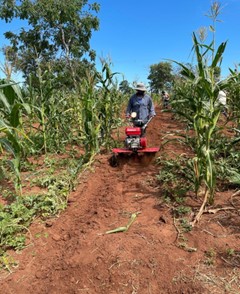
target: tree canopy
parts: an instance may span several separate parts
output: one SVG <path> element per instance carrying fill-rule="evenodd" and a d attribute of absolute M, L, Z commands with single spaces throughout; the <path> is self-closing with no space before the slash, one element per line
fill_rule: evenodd
<path fill-rule="evenodd" d="M 15 66 L 17 70 L 21 70 L 26 79 L 30 73 L 36 73 L 39 66 L 44 70 L 50 66 L 53 70 L 65 72 L 66 78 L 70 72 L 75 79 L 78 71 L 76 68 L 83 59 L 87 60 L 94 61 L 95 57 L 95 52 L 91 50 L 89 42 L 92 35 L 92 30 L 98 30 L 99 26 L 99 21 L 96 15 L 100 8 L 98 3 L 88 4 L 88 0 L 28 0 L 16 1 L 2 0 L 0 6 L 0 18 L 9 23 L 16 19 L 24 21 L 28 23 L 27 27 L 22 27 L 18 33 L 10 31 L 5 32 L 5 36 L 10 42 L 10 46 L 6 48 L 8 52 L 8 56 L 11 56 L 11 61 L 15 60 Z"/>
<path fill-rule="evenodd" d="M 130 86 L 128 81 L 126 80 L 122 80 L 124 81 L 120 82 L 119 86 L 119 90 L 124 94 L 131 94 L 133 92 L 133 88 Z"/>
<path fill-rule="evenodd" d="M 151 65 L 150 68 L 150 72 L 148 76 L 148 80 L 150 80 L 150 84 L 151 92 L 156 93 L 157 93 L 167 85 L 165 84 L 171 84 L 173 80 L 172 70 L 172 66 L 170 62 L 159 62 L 161 63 Z"/>

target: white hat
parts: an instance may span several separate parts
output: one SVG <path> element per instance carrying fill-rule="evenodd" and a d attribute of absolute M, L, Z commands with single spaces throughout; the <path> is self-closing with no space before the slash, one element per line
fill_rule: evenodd
<path fill-rule="evenodd" d="M 144 84 L 142 83 L 138 83 L 135 89 L 136 90 L 145 92 L 147 90 Z"/>

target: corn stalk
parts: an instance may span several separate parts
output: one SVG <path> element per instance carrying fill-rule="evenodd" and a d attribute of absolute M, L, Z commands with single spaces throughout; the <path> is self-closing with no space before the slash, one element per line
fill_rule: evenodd
<path fill-rule="evenodd" d="M 228 85 L 228 81 L 217 82 L 214 76 L 216 68 L 221 62 L 223 53 L 226 46 L 226 42 L 223 42 L 218 48 L 209 65 L 207 55 L 213 52 L 213 42 L 209 46 L 199 43 L 195 34 L 193 34 L 193 40 L 194 44 L 193 48 L 196 56 L 197 62 L 196 69 L 192 70 L 183 64 L 176 62 L 182 69 L 181 73 L 184 78 L 184 83 L 187 83 L 189 91 L 188 95 L 180 97 L 173 102 L 173 105 L 175 112 L 185 117 L 193 126 L 195 137 L 195 157 L 193 158 L 193 162 L 195 178 L 195 184 L 196 194 L 199 195 L 202 188 L 204 192 L 204 198 L 202 206 L 196 219 L 199 220 L 201 214 L 207 202 L 208 203 L 213 204 L 216 182 L 216 178 L 214 158 L 214 148 L 213 135 L 216 131 L 217 124 L 221 110 L 217 100 L 219 90 L 225 89 Z M 188 108 L 189 112 L 178 110 L 178 103 L 179 101 L 183 107 L 184 101 Z"/>
<path fill-rule="evenodd" d="M 97 97 L 95 89 L 96 81 L 96 74 L 91 75 L 89 71 L 86 78 L 83 81 L 81 88 L 81 97 L 79 101 L 80 105 L 81 115 L 80 120 L 81 118 L 81 128 L 83 135 L 83 140 L 86 157 L 90 159 L 97 152 L 99 152 L 99 141 L 98 137 L 100 128 L 99 117 L 98 118 L 99 113 L 97 109 Z"/>
<path fill-rule="evenodd" d="M 112 140 L 111 136 L 113 127 L 117 126 L 119 124 L 120 112 L 122 109 L 122 101 L 123 97 L 117 89 L 117 85 L 114 80 L 114 78 L 117 73 L 112 73 L 109 65 L 106 61 L 102 61 L 102 72 L 98 74 L 99 84 L 102 86 L 98 90 L 98 103 L 99 115 L 101 127 L 100 126 L 101 145 L 109 149 L 112 144 Z"/>
<path fill-rule="evenodd" d="M 78 121 L 80 137 L 85 149 L 85 155 L 90 159 L 97 153 L 100 151 L 101 147 L 110 148 L 112 141 L 111 137 L 112 129 L 119 123 L 120 109 L 122 108 L 120 96 L 117 90 L 113 79 L 116 74 L 111 72 L 109 64 L 104 62 L 101 72 L 86 71 L 86 76 L 79 87 L 80 96 L 75 99 L 75 103 L 72 110 L 75 114 L 77 123 Z"/>
<path fill-rule="evenodd" d="M 21 139 L 23 137 L 28 139 L 23 129 L 22 116 L 23 112 L 30 113 L 30 109 L 29 105 L 25 103 L 22 96 L 20 87 L 16 84 L 12 82 L 7 82 L 7 83 L 3 80 L 0 86 L 0 135 L 1 133 L 0 142 L 0 146 L 2 150 L 4 149 L 14 157 L 8 161 L 14 173 L 16 178 L 15 183 L 15 189 L 18 194 L 22 195 L 22 189 L 20 172 L 20 168 L 21 159 L 24 153 L 23 143 Z"/>

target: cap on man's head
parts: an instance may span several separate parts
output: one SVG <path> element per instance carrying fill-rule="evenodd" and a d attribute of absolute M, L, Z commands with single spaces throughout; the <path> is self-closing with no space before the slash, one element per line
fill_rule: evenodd
<path fill-rule="evenodd" d="M 135 90 L 140 91 L 146 92 L 145 91 L 147 90 L 144 84 L 142 83 L 138 83 L 136 86 Z"/>

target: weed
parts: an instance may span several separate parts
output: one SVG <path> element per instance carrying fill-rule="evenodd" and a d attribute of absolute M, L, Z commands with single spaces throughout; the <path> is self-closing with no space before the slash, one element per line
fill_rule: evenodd
<path fill-rule="evenodd" d="M 37 239 L 41 238 L 41 233 L 36 233 L 35 236 L 36 240 Z"/>
<path fill-rule="evenodd" d="M 26 232 L 28 232 L 27 228 L 37 216 L 44 218 L 55 215 L 66 208 L 68 194 L 73 190 L 73 183 L 71 177 L 66 175 L 58 175 L 48 181 L 44 181 L 44 185 L 48 190 L 44 195 L 36 195 L 25 197 L 17 197 L 15 201 L 9 205 L 0 207 L 0 245 L 3 250 L 6 250 L 11 248 L 16 249 L 20 249 L 24 248 L 26 240 Z M 45 235 L 46 239 L 47 235 Z"/>
<path fill-rule="evenodd" d="M 172 203 L 171 202 L 171 198 L 165 195 L 164 195 L 163 199 L 164 197 L 164 202 L 168 204 Z"/>
<path fill-rule="evenodd" d="M 13 257 L 5 253 L 0 256 L 0 270 L 6 270 L 11 273 L 12 272 L 12 268 L 17 266 L 18 265 L 14 258 Z"/>
<path fill-rule="evenodd" d="M 185 218 L 181 218 L 183 219 L 180 219 L 180 223 L 182 228 L 183 228 L 183 232 L 190 232 L 192 229 L 192 227 L 188 220 L 185 219 Z"/>
<path fill-rule="evenodd" d="M 193 188 L 191 180 L 191 176 L 186 176 L 191 174 L 191 170 L 189 166 L 188 160 L 183 156 L 179 156 L 178 158 L 173 159 L 169 159 L 165 156 L 157 158 L 157 162 L 160 168 L 160 172 L 157 176 L 158 183 L 160 186 L 165 198 L 169 198 L 180 203 L 184 202 L 184 198 L 187 192 Z"/>
<path fill-rule="evenodd" d="M 44 238 L 48 238 L 49 236 L 50 235 L 46 232 L 42 233 L 43 232 L 40 232 L 35 234 L 35 238 L 38 239 L 43 237 Z"/>
<path fill-rule="evenodd" d="M 216 255 L 217 255 L 215 250 L 212 248 L 211 248 L 205 252 L 205 255 L 206 259 L 204 260 L 204 264 L 208 265 L 208 266 L 216 264 L 215 263 L 216 259 Z"/>
<path fill-rule="evenodd" d="M 206 257 L 213 258 L 217 257 L 216 256 L 216 251 L 212 248 L 209 249 L 209 250 L 205 252 Z"/>
<path fill-rule="evenodd" d="M 185 198 L 183 197 L 176 197 L 175 199 L 176 203 L 181 204 L 185 202 Z"/>
<path fill-rule="evenodd" d="M 177 216 L 175 217 L 179 217 L 190 213 L 191 212 L 191 208 L 186 206 L 181 206 L 174 208 L 174 214 Z"/>
<path fill-rule="evenodd" d="M 16 191 L 13 191 L 5 189 L 3 190 L 2 191 L 2 198 L 9 202 L 12 202 L 16 200 L 17 196 L 15 192 Z"/>
<path fill-rule="evenodd" d="M 231 248 L 228 248 L 226 251 L 227 256 L 229 257 L 233 257 L 235 254 L 235 250 Z"/>

